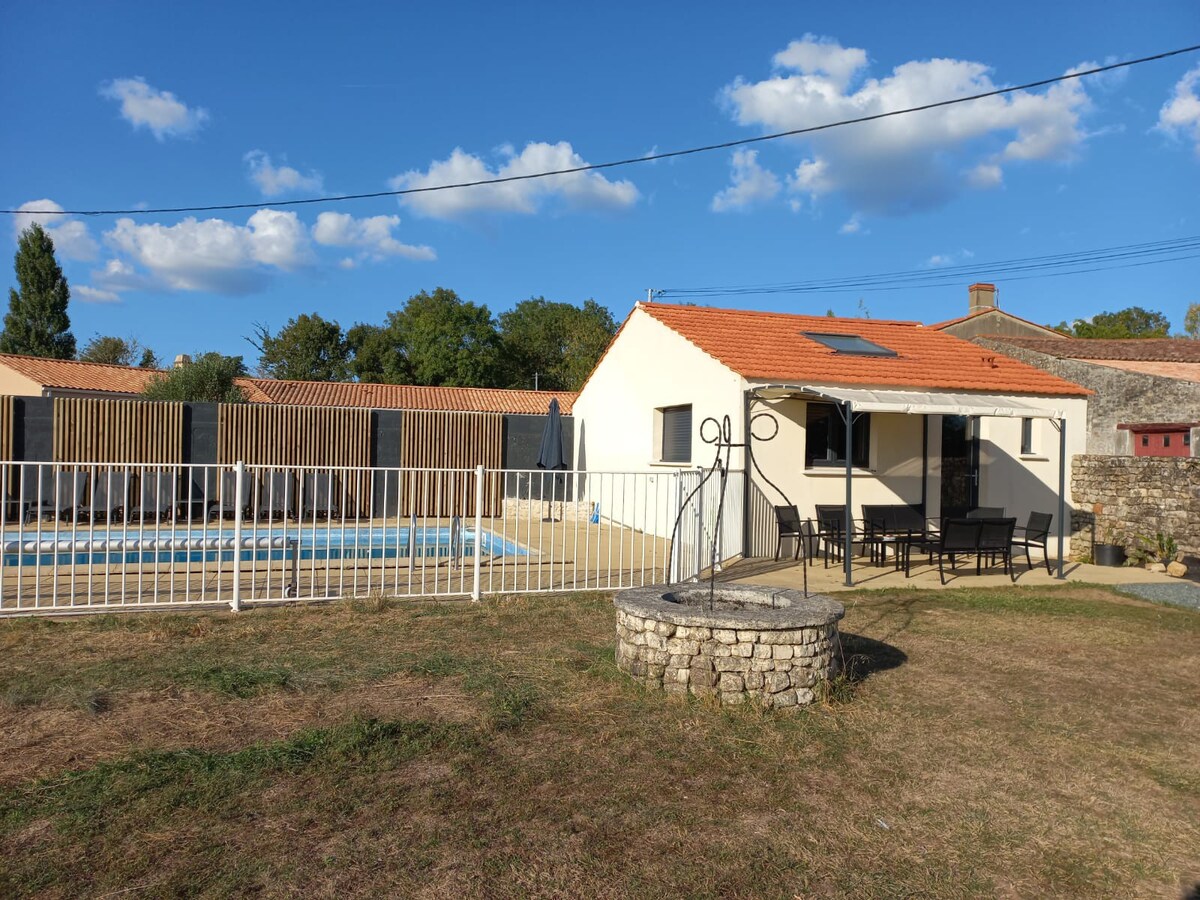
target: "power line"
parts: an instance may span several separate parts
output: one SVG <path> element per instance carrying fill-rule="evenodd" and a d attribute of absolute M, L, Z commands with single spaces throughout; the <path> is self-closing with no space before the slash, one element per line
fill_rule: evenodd
<path fill-rule="evenodd" d="M 796 136 L 984 99 L 1112 71 L 1195 52 L 1200 49 L 1199 44 L 1134 59 L 966 96 L 818 125 L 684 149 L 548 171 L 423 187 L 271 202 L 254 202 L 193 206 L 127 209 L 67 210 L 0 210 L 3 215 L 79 215 L 84 216 L 137 215 L 224 211 L 305 205 L 382 198 L 492 185 L 615 168 L 731 148 Z"/>
<path fill-rule="evenodd" d="M 662 289 L 656 292 L 659 296 L 686 298 L 780 294 L 832 293 L 888 291 L 937 286 L 948 283 L 959 283 L 966 277 L 1004 277 L 1006 282 L 1143 266 L 1192 259 L 1200 257 L 1200 235 L 1155 242 L 1150 242 L 940 268 L 889 272 L 871 275 L 789 282 Z"/>

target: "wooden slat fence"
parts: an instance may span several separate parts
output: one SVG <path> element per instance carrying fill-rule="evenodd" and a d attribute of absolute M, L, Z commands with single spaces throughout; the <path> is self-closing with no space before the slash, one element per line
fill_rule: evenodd
<path fill-rule="evenodd" d="M 53 459 L 57 462 L 148 463 L 178 464 L 183 461 L 183 404 L 176 402 L 155 402 L 139 400 L 114 400 L 94 398 L 55 398 L 53 402 Z M 11 424 L 11 397 L 8 417 Z"/>
<path fill-rule="evenodd" d="M 218 411 L 218 463 L 229 465 L 241 460 L 250 465 L 309 467 L 338 466 L 365 467 L 370 466 L 371 414 L 370 409 L 244 404 L 221 404 Z M 338 477 L 343 483 L 342 509 L 364 513 L 370 508 L 371 481 L 365 474 L 347 473 Z"/>
<path fill-rule="evenodd" d="M 503 415 L 496 413 L 466 413 L 431 411 L 404 411 L 402 416 L 400 461 L 403 468 L 473 469 L 478 465 L 498 470 L 502 465 Z M 400 490 L 401 515 L 475 515 L 475 474 L 466 475 L 447 473 L 425 473 L 406 476 Z M 501 478 L 486 479 L 482 516 L 498 516 L 502 509 Z"/>

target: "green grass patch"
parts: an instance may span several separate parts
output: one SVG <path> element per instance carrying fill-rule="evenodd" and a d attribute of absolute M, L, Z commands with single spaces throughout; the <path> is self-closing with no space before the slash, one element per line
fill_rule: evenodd
<path fill-rule="evenodd" d="M 246 699 L 271 691 L 296 689 L 297 685 L 295 674 L 289 669 L 278 667 L 260 667 L 230 664 L 207 664 L 184 669 L 177 676 L 179 682 L 231 697 Z"/>

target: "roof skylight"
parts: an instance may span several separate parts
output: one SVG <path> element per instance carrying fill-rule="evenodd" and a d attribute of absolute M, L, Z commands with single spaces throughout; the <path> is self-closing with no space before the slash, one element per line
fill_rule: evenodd
<path fill-rule="evenodd" d="M 808 332 L 803 332 L 804 336 L 830 348 L 839 354 L 861 356 L 894 357 L 898 355 L 895 351 L 874 343 L 858 335 Z"/>

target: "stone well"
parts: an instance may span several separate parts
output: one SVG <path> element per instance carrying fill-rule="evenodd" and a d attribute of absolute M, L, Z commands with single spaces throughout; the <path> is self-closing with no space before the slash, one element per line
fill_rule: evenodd
<path fill-rule="evenodd" d="M 709 609 L 709 589 L 701 584 L 653 586 L 622 591 L 613 598 L 617 611 L 617 668 L 648 685 L 672 693 L 717 697 L 723 705 L 753 701 L 768 707 L 802 707 L 814 701 L 816 687 L 837 672 L 837 623 L 844 615 L 844 605 L 825 596 L 811 595 L 806 598 L 798 591 L 746 585 L 721 585 L 715 590 L 713 608 Z"/>

